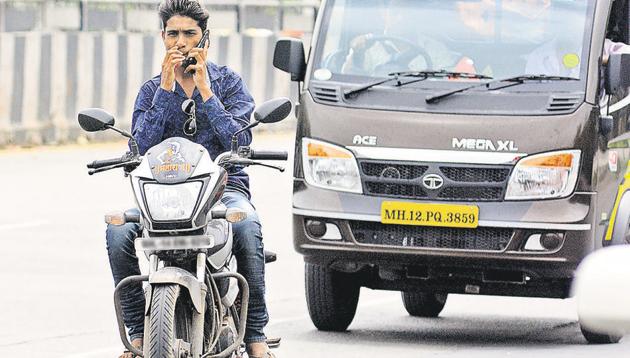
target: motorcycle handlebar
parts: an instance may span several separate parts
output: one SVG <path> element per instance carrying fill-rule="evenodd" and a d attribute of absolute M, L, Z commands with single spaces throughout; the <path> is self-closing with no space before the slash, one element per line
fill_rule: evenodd
<path fill-rule="evenodd" d="M 110 166 L 117 165 L 124 163 L 126 159 L 122 157 L 120 158 L 109 159 L 103 160 L 97 160 L 87 165 L 87 168 L 92 169 L 97 169 Z"/>
<path fill-rule="evenodd" d="M 285 151 L 273 151 L 255 150 L 251 150 L 250 154 L 249 159 L 254 160 L 288 160 L 288 153 Z"/>

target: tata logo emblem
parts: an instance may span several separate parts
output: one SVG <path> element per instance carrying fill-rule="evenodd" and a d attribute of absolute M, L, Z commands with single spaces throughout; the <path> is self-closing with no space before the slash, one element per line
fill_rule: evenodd
<path fill-rule="evenodd" d="M 353 144 L 358 145 L 368 145 L 373 146 L 377 145 L 377 137 L 375 136 L 367 136 L 355 135 L 353 138 Z"/>
<path fill-rule="evenodd" d="M 425 175 L 422 179 L 422 182 L 424 187 L 430 190 L 436 190 L 442 187 L 444 183 L 444 179 L 440 176 L 436 174 L 427 174 L 429 175 Z"/>

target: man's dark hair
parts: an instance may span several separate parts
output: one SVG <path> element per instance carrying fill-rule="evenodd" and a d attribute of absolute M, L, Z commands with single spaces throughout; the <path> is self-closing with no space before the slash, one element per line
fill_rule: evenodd
<path fill-rule="evenodd" d="M 159 6 L 158 11 L 162 24 L 162 28 L 165 29 L 167 21 L 174 16 L 178 15 L 191 18 L 197 22 L 199 27 L 204 31 L 206 30 L 208 23 L 209 15 L 208 11 L 204 8 L 198 0 L 163 0 Z"/>

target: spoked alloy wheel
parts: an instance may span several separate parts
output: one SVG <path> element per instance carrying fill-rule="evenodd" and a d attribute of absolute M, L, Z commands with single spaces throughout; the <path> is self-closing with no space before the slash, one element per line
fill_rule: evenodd
<path fill-rule="evenodd" d="M 145 351 L 145 357 L 150 358 L 182 358 L 182 352 L 186 350 L 190 351 L 190 336 L 192 307 L 180 295 L 181 289 L 179 285 L 161 285 L 153 287 L 150 317 L 149 316 L 148 339 Z M 176 356 L 176 352 L 181 353 Z M 188 357 L 185 353 L 183 357 Z"/>

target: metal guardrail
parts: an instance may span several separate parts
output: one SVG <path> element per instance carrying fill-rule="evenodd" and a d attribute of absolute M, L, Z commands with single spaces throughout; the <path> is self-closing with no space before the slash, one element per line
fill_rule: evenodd
<path fill-rule="evenodd" d="M 0 0 L 0 32 L 13 31 L 38 31 L 61 30 L 96 31 L 106 30 L 115 31 L 150 32 L 160 28 L 155 11 L 161 0 Z M 211 13 L 219 11 L 223 15 L 233 19 L 233 26 L 218 27 L 226 30 L 240 33 L 249 28 L 266 28 L 273 31 L 292 30 L 304 30 L 308 32 L 313 26 L 321 0 L 206 0 L 202 2 Z M 138 27 L 136 23 L 138 13 L 145 11 L 147 15 L 152 12 L 153 20 L 144 28 Z M 294 29 L 287 19 L 291 17 L 299 19 L 292 22 L 302 24 L 303 29 Z"/>

